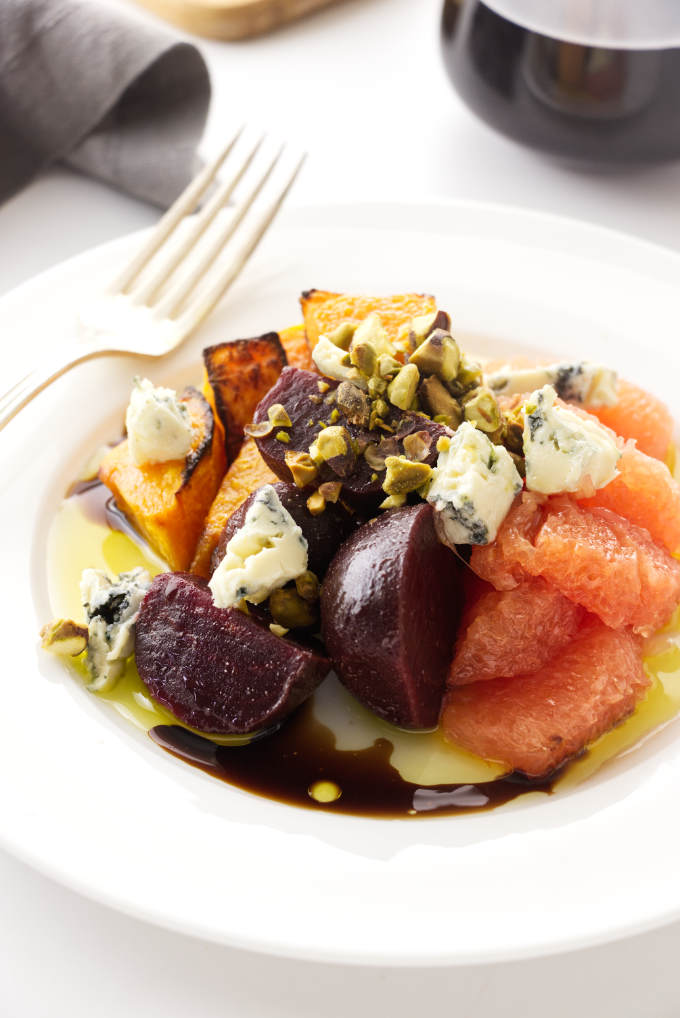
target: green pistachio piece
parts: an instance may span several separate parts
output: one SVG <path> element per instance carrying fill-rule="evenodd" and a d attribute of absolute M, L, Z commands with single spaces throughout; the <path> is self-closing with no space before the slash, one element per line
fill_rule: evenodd
<path fill-rule="evenodd" d="M 349 321 L 343 321 L 331 332 L 326 334 L 326 338 L 334 345 L 344 350 L 348 350 L 356 329 L 356 323 Z"/>
<path fill-rule="evenodd" d="M 278 441 L 287 444 L 290 442 L 290 437 L 288 433 L 284 431 L 278 431 L 274 437 Z"/>
<path fill-rule="evenodd" d="M 466 399 L 464 405 L 465 419 L 477 425 L 480 430 L 488 433 L 496 431 L 501 426 L 501 415 L 497 400 L 491 390 L 485 387 L 478 387 Z"/>
<path fill-rule="evenodd" d="M 254 422 L 244 427 L 244 433 L 249 436 L 254 438 L 267 436 L 273 431 L 274 427 L 271 421 Z"/>
<path fill-rule="evenodd" d="M 337 456 L 343 456 L 348 452 L 350 439 L 347 430 L 342 426 L 330 426 L 321 431 L 310 449 L 310 455 L 316 461 L 327 461 Z"/>
<path fill-rule="evenodd" d="M 375 401 L 374 408 L 379 417 L 384 418 L 389 414 L 389 405 L 384 399 L 380 398 Z"/>
<path fill-rule="evenodd" d="M 406 494 L 401 494 L 399 495 L 390 495 L 380 503 L 379 508 L 384 509 L 400 508 L 406 504 Z"/>
<path fill-rule="evenodd" d="M 463 412 L 459 404 L 451 395 L 445 386 L 434 374 L 423 380 L 419 388 L 419 394 L 422 401 L 429 411 L 432 417 L 439 423 L 444 423 L 455 430 L 463 419 Z"/>
<path fill-rule="evenodd" d="M 403 456 L 390 456 L 385 460 L 386 470 L 386 475 L 382 485 L 383 490 L 389 495 L 402 495 L 418 489 L 432 477 L 432 469 L 427 463 L 414 462 Z"/>
<path fill-rule="evenodd" d="M 328 392 L 329 388 L 330 388 L 329 383 L 323 380 L 319 380 L 317 383 L 317 387 L 320 394 L 324 394 Z"/>
<path fill-rule="evenodd" d="M 388 398 L 392 404 L 403 410 L 408 410 L 413 402 L 420 379 L 419 371 L 416 365 L 409 363 L 403 367 L 388 386 Z"/>
<path fill-rule="evenodd" d="M 466 392 L 481 385 L 483 379 L 481 366 L 476 362 L 470 359 L 463 353 L 460 359 L 460 365 L 455 380 L 456 385 L 461 392 Z"/>
<path fill-rule="evenodd" d="M 377 313 L 371 313 L 358 324 L 353 337 L 353 345 L 368 343 L 374 348 L 377 354 L 389 352 L 389 339 L 387 333 L 382 325 L 381 319 Z"/>
<path fill-rule="evenodd" d="M 451 382 L 457 377 L 460 361 L 460 353 L 457 343 L 450 334 L 441 329 L 436 329 L 422 342 L 411 356 L 409 362 L 415 364 L 423 376 L 435 375 L 444 382 Z"/>
<path fill-rule="evenodd" d="M 307 499 L 306 504 L 308 511 L 313 515 L 319 515 L 325 511 L 326 503 L 324 496 L 319 491 L 315 492 Z"/>
<path fill-rule="evenodd" d="M 368 425 L 370 417 L 370 402 L 368 396 L 356 386 L 348 382 L 344 382 L 337 388 L 337 406 L 347 419 L 351 423 L 364 427 Z"/>
<path fill-rule="evenodd" d="M 414 350 L 436 329 L 442 329 L 449 334 L 451 323 L 449 315 L 445 312 L 441 310 L 414 317 L 411 322 L 411 326 L 409 334 L 410 352 Z"/>
<path fill-rule="evenodd" d="M 300 596 L 296 589 L 288 587 L 274 590 L 269 597 L 269 607 L 272 617 L 276 623 L 288 629 L 305 628 L 315 624 L 317 620 L 317 614 L 309 601 Z"/>
<path fill-rule="evenodd" d="M 269 626 L 269 629 L 273 635 L 277 636 L 281 638 L 285 637 L 289 630 L 285 627 L 272 622 Z M 245 600 L 243 603 L 246 604 Z"/>
<path fill-rule="evenodd" d="M 285 408 L 282 404 L 274 404 L 268 408 L 267 415 L 272 427 L 290 427 L 292 423 L 290 418 Z"/>
<path fill-rule="evenodd" d="M 505 416 L 503 428 L 502 442 L 511 453 L 515 453 L 521 456 L 523 452 L 523 428 L 521 424 Z"/>
<path fill-rule="evenodd" d="M 352 364 L 357 367 L 360 373 L 368 378 L 374 374 L 376 369 L 377 353 L 374 346 L 368 342 L 353 343 L 349 356 Z"/>
<path fill-rule="evenodd" d="M 307 602 L 314 602 L 319 599 L 320 591 L 320 584 L 316 574 L 308 570 L 295 579 L 295 587 L 298 594 Z"/>
<path fill-rule="evenodd" d="M 293 477 L 294 482 L 297 487 L 303 488 L 314 483 L 318 473 L 318 468 L 311 456 L 307 452 L 290 450 L 285 453 L 285 462 L 289 469 Z"/>
<path fill-rule="evenodd" d="M 377 374 L 383 379 L 390 379 L 398 373 L 402 365 L 396 358 L 389 354 L 383 354 L 378 357 L 377 366 Z"/>
<path fill-rule="evenodd" d="M 40 631 L 42 647 L 52 653 L 62 656 L 78 656 L 87 648 L 88 638 L 88 629 L 70 620 L 64 619 L 58 619 L 44 626 Z"/>
<path fill-rule="evenodd" d="M 368 380 L 367 386 L 369 397 L 373 399 L 385 393 L 387 389 L 387 382 L 385 379 L 374 376 Z"/>
<path fill-rule="evenodd" d="M 328 481 L 323 483 L 319 486 L 318 491 L 322 496 L 326 502 L 337 503 L 342 489 L 342 482 Z"/>
<path fill-rule="evenodd" d="M 428 456 L 430 452 L 432 444 L 432 437 L 430 433 L 426 431 L 414 432 L 404 437 L 403 444 L 405 454 L 408 459 L 415 462 L 423 462 Z"/>

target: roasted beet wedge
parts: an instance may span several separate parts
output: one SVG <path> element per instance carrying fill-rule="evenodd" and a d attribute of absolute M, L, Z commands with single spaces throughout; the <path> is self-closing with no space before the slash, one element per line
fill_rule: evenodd
<path fill-rule="evenodd" d="M 392 406 L 385 422 L 391 430 L 372 431 L 350 421 L 340 412 L 331 421 L 331 416 L 336 409 L 335 396 L 338 383 L 312 372 L 286 367 L 276 384 L 258 405 L 254 417 L 255 424 L 266 421 L 268 409 L 275 404 L 283 404 L 291 421 L 291 427 L 285 429 L 289 442 L 282 442 L 275 437 L 279 429 L 256 439 L 260 454 L 273 472 L 283 480 L 290 483 L 294 480 L 285 461 L 285 452 L 296 451 L 307 452 L 319 434 L 319 424 L 334 423 L 346 427 L 357 446 L 358 454 L 348 476 L 344 465 L 323 464 L 319 473 L 319 481 L 342 481 L 342 499 L 360 509 L 369 509 L 377 506 L 385 497 L 382 487 L 385 473 L 369 463 L 361 453 L 368 445 L 391 439 L 390 455 L 404 454 L 403 438 L 414 432 L 427 432 L 431 448 L 423 460 L 433 467 L 437 458 L 436 442 L 439 437 L 450 432 L 442 426 L 415 413 L 401 411 Z M 319 393 L 319 382 L 329 387 L 327 392 Z"/>
<path fill-rule="evenodd" d="M 354 528 L 353 518 L 341 505 L 329 503 L 321 514 L 311 515 L 306 504 L 310 491 L 284 482 L 278 482 L 273 485 L 284 508 L 288 511 L 302 531 L 308 543 L 308 568 L 320 578 L 324 575 L 331 560 L 342 542 Z M 232 514 L 226 524 L 212 558 L 212 571 L 215 570 L 224 557 L 227 545 L 236 531 L 243 525 L 246 514 L 257 494 L 258 488 Z"/>
<path fill-rule="evenodd" d="M 366 707 L 397 726 L 412 729 L 432 728 L 437 724 L 447 672 L 451 662 L 461 604 L 462 581 L 457 557 L 436 539 L 431 506 L 425 504 L 389 511 L 357 530 L 342 546 L 328 569 L 321 596 L 322 630 L 326 648 L 343 683 Z"/>
<path fill-rule="evenodd" d="M 277 637 L 255 619 L 235 609 L 223 610 L 214 605 L 209 587 L 204 580 L 187 573 L 169 573 L 156 576 L 143 602 L 136 626 L 136 662 L 140 676 L 153 698 L 183 722 L 205 733 L 242 734 L 269 727 L 280 722 L 307 698 L 329 672 L 331 664 L 325 657 L 288 639 Z"/>

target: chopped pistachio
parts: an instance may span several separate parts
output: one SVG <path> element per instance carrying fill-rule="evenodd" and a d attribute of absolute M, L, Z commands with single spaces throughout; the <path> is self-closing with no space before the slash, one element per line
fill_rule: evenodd
<path fill-rule="evenodd" d="M 423 380 L 419 388 L 420 396 L 434 418 L 439 423 L 443 423 L 455 429 L 461 422 L 463 418 L 463 412 L 459 404 L 452 396 L 438 377 L 432 375 Z"/>
<path fill-rule="evenodd" d="M 380 398 L 374 403 L 374 408 L 379 417 L 384 418 L 389 414 L 389 405 L 384 399 Z"/>
<path fill-rule="evenodd" d="M 270 420 L 265 421 L 254 422 L 244 427 L 244 433 L 253 438 L 265 437 L 273 431 L 274 426 Z"/>
<path fill-rule="evenodd" d="M 370 401 L 366 394 L 350 382 L 343 382 L 337 389 L 337 405 L 349 422 L 364 427 L 368 425 L 370 418 Z"/>
<path fill-rule="evenodd" d="M 378 418 L 376 421 L 376 427 L 383 431 L 390 433 L 394 433 L 394 428 L 392 427 L 383 420 Z"/>
<path fill-rule="evenodd" d="M 310 602 L 301 597 L 297 590 L 291 587 L 274 589 L 269 598 L 269 608 L 274 621 L 287 629 L 304 628 L 314 624 L 317 619 L 317 614 Z"/>
<path fill-rule="evenodd" d="M 318 491 L 310 495 L 306 502 L 308 511 L 313 515 L 319 515 L 325 511 L 326 503 L 324 496 Z"/>
<path fill-rule="evenodd" d="M 439 453 L 444 453 L 448 452 L 450 446 L 451 440 L 448 436 L 440 436 L 437 441 L 436 448 Z"/>
<path fill-rule="evenodd" d="M 399 508 L 405 505 L 406 501 L 406 494 L 398 494 L 396 495 L 390 495 L 381 502 L 379 508 L 384 509 Z"/>
<path fill-rule="evenodd" d="M 313 405 L 318 405 L 322 402 L 321 397 L 313 394 L 308 397 L 310 403 L 315 404 Z M 319 389 L 321 385 L 327 383 L 318 382 Z"/>
<path fill-rule="evenodd" d="M 323 394 L 327 393 L 330 387 L 328 382 L 322 380 L 317 381 L 317 386 L 319 393 Z"/>
<path fill-rule="evenodd" d="M 336 408 L 334 408 L 330 416 L 330 422 L 335 423 L 339 420 L 340 416 L 339 410 Z"/>
<path fill-rule="evenodd" d="M 373 482 L 377 481 L 379 477 L 378 473 L 374 472 L 371 475 L 371 481 Z"/>
<path fill-rule="evenodd" d="M 61 656 L 78 656 L 87 648 L 88 638 L 88 628 L 70 620 L 64 619 L 58 619 L 44 626 L 41 630 L 41 644 L 44 649 Z"/>
<path fill-rule="evenodd" d="M 385 393 L 387 389 L 387 382 L 385 379 L 374 376 L 368 380 L 367 389 L 368 387 L 368 393 L 371 398 L 374 398 Z"/>
<path fill-rule="evenodd" d="M 522 424 L 508 417 L 504 418 L 502 442 L 511 453 L 516 453 L 521 456 L 523 452 L 523 429 Z"/>
<path fill-rule="evenodd" d="M 426 431 L 418 431 L 405 436 L 403 440 L 404 452 L 409 460 L 417 462 L 422 462 L 426 459 L 430 452 L 432 443 L 432 435 Z"/>
<path fill-rule="evenodd" d="M 290 442 L 290 436 L 287 432 L 283 431 L 278 431 L 274 437 L 278 441 L 287 444 Z"/>
<path fill-rule="evenodd" d="M 349 448 L 349 434 L 343 426 L 330 426 L 321 431 L 310 450 L 310 454 L 315 461 L 327 461 L 335 457 L 345 455 Z"/>
<path fill-rule="evenodd" d="M 435 326 L 435 322 L 438 316 L 438 311 L 428 313 L 414 317 L 411 322 L 410 334 L 414 342 L 414 348 L 420 345 L 427 337 Z"/>
<path fill-rule="evenodd" d="M 307 422 L 307 426 L 309 427 L 313 427 L 315 423 L 314 419 L 313 418 L 309 418 Z"/>
<path fill-rule="evenodd" d="M 459 369 L 460 355 L 458 345 L 451 335 L 442 329 L 437 329 L 422 342 L 411 356 L 409 362 L 415 364 L 423 376 L 435 375 L 444 382 L 452 382 L 456 377 Z"/>
<path fill-rule="evenodd" d="M 346 351 L 348 350 L 352 339 L 356 330 L 356 323 L 347 320 L 340 323 L 336 328 L 326 335 L 327 339 L 334 345 Z"/>
<path fill-rule="evenodd" d="M 501 426 L 501 415 L 497 400 L 489 388 L 480 387 L 472 391 L 465 401 L 464 408 L 466 420 L 476 424 L 481 430 L 488 433 L 496 431 Z"/>
<path fill-rule="evenodd" d="M 316 574 L 309 570 L 307 570 L 294 580 L 295 584 L 296 590 L 300 597 L 309 602 L 313 602 L 318 600 L 320 593 L 320 584 Z"/>
<path fill-rule="evenodd" d="M 419 372 L 416 365 L 409 363 L 403 367 L 388 386 L 388 397 L 391 403 L 400 409 L 405 410 L 409 409 L 414 399 L 420 378 Z"/>
<path fill-rule="evenodd" d="M 403 456 L 391 456 L 386 458 L 386 475 L 382 485 L 384 491 L 389 495 L 395 495 L 406 494 L 419 488 L 429 480 L 432 474 L 432 469 L 427 463 L 414 462 Z"/>
<path fill-rule="evenodd" d="M 374 374 L 376 369 L 377 353 L 375 347 L 368 341 L 358 343 L 354 340 L 350 352 L 350 358 L 351 362 L 362 374 L 368 378 Z"/>
<path fill-rule="evenodd" d="M 336 503 L 338 501 L 342 487 L 342 482 L 328 481 L 319 485 L 318 491 L 322 496 L 326 502 Z"/>
<path fill-rule="evenodd" d="M 399 455 L 399 445 L 397 439 L 392 437 L 382 439 L 378 445 L 372 443 L 366 447 L 364 454 L 367 464 L 374 470 L 381 471 L 385 469 L 385 461 L 388 456 L 395 456 Z"/>
<path fill-rule="evenodd" d="M 292 423 L 290 418 L 284 406 L 278 403 L 270 406 L 267 412 L 268 418 L 273 427 L 291 427 Z"/>
<path fill-rule="evenodd" d="M 291 450 L 285 452 L 285 462 L 291 473 L 296 486 L 303 488 L 313 483 L 316 479 L 318 472 L 317 466 L 309 453 L 302 451 Z"/>
<path fill-rule="evenodd" d="M 357 327 L 354 333 L 353 340 L 353 344 L 369 343 L 375 350 L 377 354 L 389 352 L 389 339 L 378 314 L 374 312 L 364 318 Z"/>
<path fill-rule="evenodd" d="M 463 352 L 460 359 L 460 364 L 455 381 L 460 390 L 464 392 L 481 385 L 483 379 L 481 366 L 476 362 L 470 359 Z"/>
<path fill-rule="evenodd" d="M 280 625 L 272 622 L 269 626 L 269 630 L 271 631 L 273 635 L 280 637 L 284 637 L 288 633 L 288 629 Z"/>
<path fill-rule="evenodd" d="M 387 380 L 392 378 L 401 370 L 402 364 L 396 358 L 389 354 L 383 354 L 378 357 L 377 366 L 377 374 L 383 379 Z"/>

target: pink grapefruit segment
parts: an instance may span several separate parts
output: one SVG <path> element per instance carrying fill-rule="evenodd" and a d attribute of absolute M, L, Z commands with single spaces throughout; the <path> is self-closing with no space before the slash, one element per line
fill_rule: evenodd
<path fill-rule="evenodd" d="M 597 615 L 609 626 L 616 629 L 631 627 L 640 632 L 649 633 L 667 621 L 680 600 L 680 563 L 654 542 L 647 531 L 606 508 L 586 508 L 567 496 L 544 497 L 525 492 L 516 502 L 503 524 L 494 543 L 473 548 L 469 566 L 481 577 L 500 589 L 508 590 L 518 586 L 526 575 L 543 576 L 566 597 Z"/>
<path fill-rule="evenodd" d="M 632 446 L 627 446 L 618 465 L 619 475 L 610 483 L 596 492 L 594 496 L 581 502 L 585 506 L 607 508 L 637 525 L 646 528 L 656 542 L 664 545 L 672 554 L 680 551 L 680 485 L 672 476 L 666 465 Z"/>
<path fill-rule="evenodd" d="M 574 638 L 584 618 L 584 610 L 566 598 L 553 586 L 540 578 L 527 580 L 512 590 L 497 591 L 487 585 L 469 607 L 462 624 L 448 681 L 451 686 L 532 672 L 543 666 Z"/>
<path fill-rule="evenodd" d="M 445 697 L 441 720 L 445 738 L 486 759 L 494 760 L 532 777 L 546 776 L 631 713 L 651 683 L 643 669 L 639 641 L 630 632 L 609 630 L 599 619 L 590 618 L 575 639 L 548 664 L 531 673 L 451 688 Z"/>
<path fill-rule="evenodd" d="M 625 439 L 634 439 L 642 453 L 663 461 L 667 455 L 674 429 L 674 421 L 667 407 L 662 401 L 630 382 L 620 379 L 618 383 L 618 401 L 615 405 L 587 408 L 604 424 Z"/>

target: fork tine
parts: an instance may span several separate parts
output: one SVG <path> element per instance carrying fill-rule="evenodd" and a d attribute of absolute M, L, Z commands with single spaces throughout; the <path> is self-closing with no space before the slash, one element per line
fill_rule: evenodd
<path fill-rule="evenodd" d="M 30 372 L 24 379 L 17 383 L 0 398 L 0 431 L 4 428 L 27 402 L 30 397 L 31 387 L 31 383 L 34 373 Z"/>
<path fill-rule="evenodd" d="M 125 292 L 143 268 L 172 232 L 180 221 L 195 208 L 201 197 L 214 178 L 244 130 L 242 125 L 213 162 L 207 165 L 203 169 L 188 185 L 182 193 L 159 221 L 147 242 L 122 272 L 113 280 L 108 289 L 109 293 Z"/>
<path fill-rule="evenodd" d="M 225 222 L 202 248 L 200 255 L 196 259 L 187 275 L 180 280 L 159 303 L 157 311 L 162 317 L 170 317 L 177 312 L 183 301 L 187 298 L 234 233 L 271 175 L 281 156 L 285 146 L 281 147 L 246 195 L 237 206 L 232 217 Z"/>
<path fill-rule="evenodd" d="M 255 227 L 250 231 L 236 255 L 215 281 L 203 293 L 198 295 L 177 320 L 180 327 L 183 340 L 191 333 L 211 311 L 240 273 L 253 253 L 279 211 L 294 183 L 306 159 L 306 153 L 303 153 L 288 176 L 285 183 L 267 205 L 256 222 Z"/>
<path fill-rule="evenodd" d="M 243 161 L 217 189 L 202 211 L 195 218 L 182 242 L 157 266 L 146 282 L 133 290 L 130 296 L 135 304 L 151 303 L 154 296 L 192 249 L 218 213 L 226 204 L 263 143 L 265 135 L 262 135 L 254 144 Z"/>

